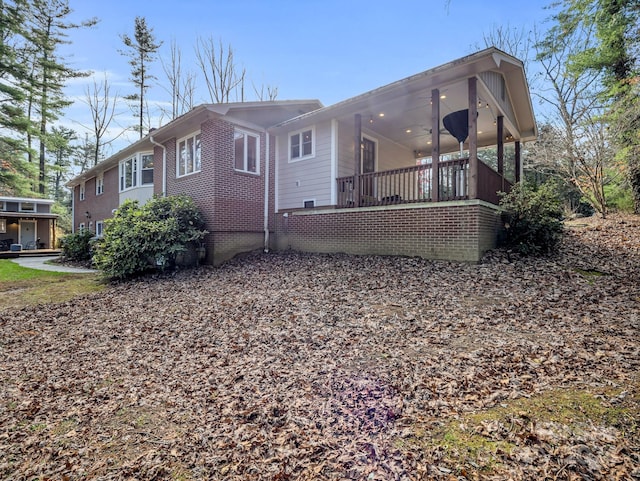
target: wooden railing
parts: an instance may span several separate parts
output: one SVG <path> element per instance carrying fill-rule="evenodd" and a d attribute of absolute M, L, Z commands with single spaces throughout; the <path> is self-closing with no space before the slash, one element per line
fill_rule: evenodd
<path fill-rule="evenodd" d="M 341 177 L 337 179 L 337 188 L 338 194 L 337 207 L 360 207 L 401 204 L 421 202 L 428 202 L 432 200 L 432 164 L 426 164 L 385 171 L 369 173 L 356 176 Z M 466 199 L 468 194 L 468 159 L 439 162 L 439 201 Z"/>
<path fill-rule="evenodd" d="M 503 192 L 507 193 L 510 191 L 512 184 L 503 176 L 479 160 L 478 165 L 478 198 L 485 201 L 498 205 L 500 198 L 497 192 Z"/>

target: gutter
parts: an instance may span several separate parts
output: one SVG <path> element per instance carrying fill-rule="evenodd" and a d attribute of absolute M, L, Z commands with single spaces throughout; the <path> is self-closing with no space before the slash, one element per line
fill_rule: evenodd
<path fill-rule="evenodd" d="M 149 135 L 149 139 L 152 144 L 159 147 L 163 149 L 162 172 L 162 197 L 166 197 L 167 170 L 166 167 L 166 147 L 162 144 L 155 141 L 152 135 Z"/>
<path fill-rule="evenodd" d="M 266 145 L 265 166 L 264 211 L 264 252 L 267 253 L 269 252 L 269 229 L 268 225 L 269 207 L 269 176 L 270 168 L 269 170 L 270 160 L 270 136 L 269 132 L 265 129 L 266 135 Z"/>

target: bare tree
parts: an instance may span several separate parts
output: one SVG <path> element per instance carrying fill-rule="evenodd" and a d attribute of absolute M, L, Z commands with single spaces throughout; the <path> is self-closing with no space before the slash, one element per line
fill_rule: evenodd
<path fill-rule="evenodd" d="M 211 101 L 217 103 L 229 103 L 232 99 L 232 94 L 235 94 L 235 100 L 240 102 L 244 101 L 244 85 L 246 72 L 244 68 L 239 71 L 234 59 L 234 52 L 230 45 L 225 48 L 221 40 L 219 40 L 217 45 L 211 37 L 206 39 L 199 37 L 195 48 L 196 60 L 204 76 L 205 81 Z"/>
<path fill-rule="evenodd" d="M 103 79 L 99 83 L 94 76 L 92 85 L 86 87 L 84 101 L 89 107 L 93 124 L 91 129 L 95 140 L 95 144 L 92 159 L 93 166 L 97 165 L 103 146 L 110 143 L 121 135 L 122 133 L 104 144 L 102 140 L 115 116 L 115 111 L 118 100 L 118 95 L 117 93 L 112 97 L 110 93 L 110 87 L 106 72 Z"/>
<path fill-rule="evenodd" d="M 253 86 L 254 92 L 258 100 L 263 101 L 273 101 L 277 99 L 278 93 L 278 87 L 274 87 L 270 85 L 266 85 L 262 84 L 258 89 L 254 84 Z"/>
<path fill-rule="evenodd" d="M 543 135 L 532 149 L 532 153 L 538 166 L 558 173 L 563 180 L 571 184 L 592 203 L 593 207 L 604 217 L 607 213 L 606 198 L 604 194 L 604 185 L 611 180 L 607 178 L 607 166 L 612 158 L 608 145 L 607 134 L 602 122 L 603 109 L 598 97 L 599 73 L 591 71 L 577 71 L 573 69 L 570 60 L 575 53 L 589 48 L 592 44 L 592 31 L 583 29 L 576 31 L 571 37 L 559 37 L 550 32 L 543 38 L 536 41 L 537 59 L 542 70 L 544 85 L 535 94 L 545 106 L 543 117 L 546 124 L 552 126 L 548 133 L 552 133 L 554 138 L 550 145 Z"/>
<path fill-rule="evenodd" d="M 196 77 L 194 73 L 190 72 L 183 72 L 182 67 L 182 53 L 174 38 L 171 42 L 170 49 L 170 57 L 168 62 L 161 58 L 162 66 L 170 87 L 166 90 L 171 94 L 171 110 L 168 114 L 172 120 L 194 108 L 194 96 L 196 85 Z"/>

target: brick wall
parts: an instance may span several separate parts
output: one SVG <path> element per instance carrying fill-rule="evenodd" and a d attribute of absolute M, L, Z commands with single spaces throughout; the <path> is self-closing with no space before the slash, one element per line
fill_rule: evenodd
<path fill-rule="evenodd" d="M 260 136 L 260 176 L 236 171 L 234 167 L 234 125 L 218 118 L 205 121 L 201 126 L 201 171 L 184 177 L 176 178 L 176 139 L 172 139 L 164 144 L 167 149 L 167 195 L 184 194 L 190 195 L 203 214 L 209 233 L 204 241 L 207 251 L 207 263 L 219 264 L 239 253 L 263 248 L 264 198 L 264 185 L 266 146 L 266 136 L 263 132 Z M 153 174 L 156 181 L 155 193 L 160 193 L 162 173 L 160 161 Z M 275 141 L 270 142 L 270 178 L 273 183 L 274 173 Z M 269 195 L 270 213 L 274 210 L 274 196 L 272 188 Z M 156 158 L 161 159 L 162 149 L 156 147 L 155 154 Z M 272 225 L 276 221 L 271 219 Z"/>
<path fill-rule="evenodd" d="M 85 228 L 89 228 L 89 222 L 93 222 L 92 232 L 95 232 L 95 222 L 104 220 L 112 217 L 112 210 L 119 206 L 119 187 L 118 168 L 117 166 L 104 172 L 104 192 L 100 195 L 96 195 L 96 177 L 89 179 L 85 182 L 85 200 L 79 200 L 79 196 L 80 186 L 75 186 L 73 191 L 74 219 L 73 220 L 74 230 L 78 230 L 79 223 L 85 222 Z M 87 219 L 86 212 L 91 213 L 91 218 Z"/>
<path fill-rule="evenodd" d="M 277 215 L 276 235 L 274 240 L 276 248 L 313 252 L 342 252 L 354 254 L 395 255 L 417 256 L 425 258 L 475 262 L 479 261 L 485 251 L 494 247 L 500 226 L 498 213 L 495 207 L 481 201 L 446 202 L 416 206 L 398 206 L 394 208 L 385 208 L 303 211 L 290 212 L 286 218 L 283 213 Z"/>

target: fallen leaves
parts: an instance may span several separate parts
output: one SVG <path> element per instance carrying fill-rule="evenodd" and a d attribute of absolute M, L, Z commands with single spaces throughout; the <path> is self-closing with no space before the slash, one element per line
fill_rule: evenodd
<path fill-rule="evenodd" d="M 248 255 L 220 267 L 138 280 L 68 302 L 0 312 L 0 478 L 8 480 L 47 479 L 403 480 L 630 479 L 639 475 L 638 393 L 640 365 L 639 315 L 640 222 L 628 217 L 572 227 L 556 256 L 539 260 L 517 259 L 505 251 L 492 252 L 479 266 L 408 258 L 295 254 Z"/>

